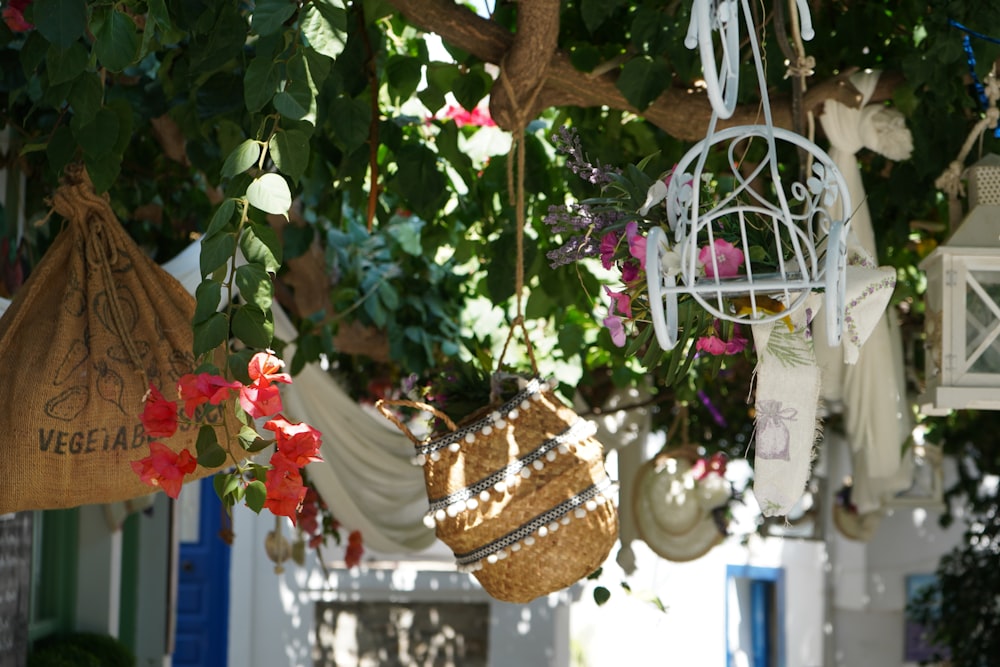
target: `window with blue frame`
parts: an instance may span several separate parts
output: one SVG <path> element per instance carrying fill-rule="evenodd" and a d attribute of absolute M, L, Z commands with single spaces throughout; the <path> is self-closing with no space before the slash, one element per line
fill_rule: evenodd
<path fill-rule="evenodd" d="M 726 626 L 727 667 L 785 667 L 784 645 L 785 603 L 784 571 L 780 568 L 729 565 L 727 569 Z"/>

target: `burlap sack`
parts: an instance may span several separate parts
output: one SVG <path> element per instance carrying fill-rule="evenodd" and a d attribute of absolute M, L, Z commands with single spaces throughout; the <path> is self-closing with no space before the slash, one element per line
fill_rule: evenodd
<path fill-rule="evenodd" d="M 148 439 L 138 418 L 149 382 L 154 383 L 168 399 L 176 399 L 176 380 L 193 369 L 192 334 L 193 299 L 177 281 L 144 255 L 119 224 L 105 197 L 97 196 L 83 166 L 70 167 L 52 201 L 53 209 L 68 221 L 0 320 L 0 366 L 5 374 L 0 386 L 0 451 L 4 474 L 0 489 L 0 513 L 32 509 L 60 508 L 129 499 L 155 490 L 141 482 L 129 463 L 149 456 Z M 194 453 L 197 428 L 188 428 L 163 442 L 176 452 L 187 446 Z M 200 466 L 192 478 L 209 473 Z"/>
<path fill-rule="evenodd" d="M 473 573 L 488 593 L 501 601 L 523 603 L 569 586 L 597 570 L 606 559 L 618 535 L 617 511 L 613 503 L 614 485 L 605 472 L 602 445 L 593 437 L 595 428 L 562 403 L 543 382 L 534 379 L 512 400 L 483 410 L 452 429 L 427 441 L 416 441 L 401 422 L 389 416 L 417 445 L 417 462 L 423 466 L 430 507 L 428 518 L 435 524 L 438 537 L 452 548 L 459 568 Z M 403 401 L 383 401 L 382 405 L 395 403 L 427 409 L 431 406 Z"/>

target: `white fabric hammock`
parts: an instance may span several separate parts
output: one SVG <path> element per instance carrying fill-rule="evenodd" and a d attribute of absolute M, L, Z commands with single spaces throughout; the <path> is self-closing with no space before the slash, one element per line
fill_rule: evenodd
<path fill-rule="evenodd" d="M 860 352 L 856 364 L 845 364 L 840 349 L 827 346 L 822 326 L 816 328 L 816 353 L 823 370 L 822 397 L 833 407 L 843 405 L 847 437 L 854 452 L 861 453 L 869 480 L 855 480 L 856 484 L 890 479 L 899 472 L 903 458 L 901 448 L 913 429 L 912 415 L 906 397 L 901 337 L 894 317 L 883 315 Z M 852 75 L 851 81 L 863 95 L 861 108 L 852 108 L 832 100 L 826 100 L 820 120 L 831 146 L 829 153 L 843 174 L 856 207 L 851 218 L 851 229 L 861 247 L 872 257 L 878 257 L 870 213 L 860 172 L 855 155 L 862 148 L 873 150 L 893 160 L 907 159 L 912 151 L 912 137 L 901 114 L 880 104 L 866 106 L 878 83 L 879 72 L 867 71 Z M 870 500 L 875 503 L 880 493 L 873 488 Z M 907 479 L 890 485 L 906 487 Z M 885 492 L 901 490 L 884 488 Z"/>

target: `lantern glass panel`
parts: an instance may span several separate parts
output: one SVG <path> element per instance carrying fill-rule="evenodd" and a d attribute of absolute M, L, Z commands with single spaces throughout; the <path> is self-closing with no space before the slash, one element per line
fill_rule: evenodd
<path fill-rule="evenodd" d="M 970 271 L 966 274 L 965 333 L 965 368 L 967 372 L 993 374 L 1000 373 L 1000 271 Z"/>

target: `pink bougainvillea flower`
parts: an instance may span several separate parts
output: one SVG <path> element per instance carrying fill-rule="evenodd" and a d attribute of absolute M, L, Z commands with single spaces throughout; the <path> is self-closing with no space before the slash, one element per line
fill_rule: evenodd
<path fill-rule="evenodd" d="M 627 223 L 625 231 L 629 246 L 629 251 L 632 256 L 639 261 L 639 267 L 645 270 L 646 252 L 646 238 L 638 232 L 638 224 L 635 220 Z"/>
<path fill-rule="evenodd" d="M 602 264 L 605 269 L 610 269 L 614 263 L 614 256 L 616 252 L 619 239 L 619 234 L 615 232 L 607 232 L 601 239 L 599 250 Z"/>
<path fill-rule="evenodd" d="M 278 386 L 264 380 L 248 386 L 241 386 L 239 393 L 240 404 L 243 410 L 254 419 L 273 416 L 281 411 L 283 407 Z"/>
<path fill-rule="evenodd" d="M 248 365 L 248 374 L 252 381 L 256 382 L 262 379 L 268 382 L 292 383 L 291 377 L 286 373 L 279 372 L 284 366 L 284 362 L 269 351 L 266 352 L 259 352 L 252 357 Z"/>
<path fill-rule="evenodd" d="M 362 534 L 356 530 L 351 532 L 348 538 L 348 545 L 345 554 L 345 565 L 349 568 L 359 566 L 364 552 Z"/>
<path fill-rule="evenodd" d="M 624 347 L 626 341 L 626 337 L 623 322 L 621 318 L 616 316 L 610 316 L 603 319 L 603 324 L 609 331 L 613 344 L 618 347 Z"/>
<path fill-rule="evenodd" d="M 704 266 L 706 277 L 716 277 L 715 272 L 717 264 L 718 278 L 729 278 L 738 275 L 740 268 L 744 263 L 744 257 L 742 251 L 729 242 L 722 239 L 715 239 L 712 244 L 701 248 L 698 257 L 699 263 Z M 712 259 L 713 254 L 715 258 L 715 266 Z"/>
<path fill-rule="evenodd" d="M 692 465 L 691 472 L 697 480 L 701 480 L 710 474 L 714 473 L 724 477 L 726 470 L 727 460 L 726 455 L 722 452 L 715 452 L 708 458 L 700 458 Z"/>
<path fill-rule="evenodd" d="M 174 435 L 178 427 L 178 418 L 177 413 L 178 407 L 176 402 L 167 400 L 151 382 L 149 392 L 145 399 L 143 411 L 139 417 L 147 434 L 154 438 L 168 438 Z"/>
<path fill-rule="evenodd" d="M 696 343 L 696 351 L 714 355 L 722 355 L 726 354 L 726 342 L 714 335 L 699 337 Z"/>
<path fill-rule="evenodd" d="M 614 292 L 608 286 L 604 286 L 605 291 L 612 301 L 611 307 L 609 309 L 610 314 L 618 314 L 630 318 L 632 317 L 631 298 L 629 294 L 624 292 Z"/>
<path fill-rule="evenodd" d="M 160 486 L 172 499 L 177 499 L 181 489 L 184 475 L 194 472 L 197 465 L 197 460 L 186 448 L 178 453 L 173 452 L 165 445 L 157 441 L 153 441 L 149 444 L 151 455 L 138 461 L 131 462 L 132 469 L 139 475 L 142 482 L 152 486 Z"/>
<path fill-rule="evenodd" d="M 197 375 L 191 374 L 185 374 L 178 381 L 178 390 L 180 397 L 184 402 L 184 410 L 189 418 L 193 417 L 195 409 L 206 402 L 212 405 L 218 405 L 227 399 L 235 391 L 242 387 L 241 383 L 233 381 L 228 381 L 219 376 L 203 373 Z"/>
<path fill-rule="evenodd" d="M 283 416 L 279 415 L 264 424 L 264 428 L 275 432 L 277 450 L 272 459 L 272 464 L 276 467 L 288 467 L 301 468 L 311 462 L 323 460 L 319 454 L 322 441 L 322 434 L 316 429 L 305 423 L 290 423 Z"/>
<path fill-rule="evenodd" d="M 296 470 L 273 468 L 267 471 L 265 485 L 267 493 L 264 506 L 276 516 L 285 516 L 291 518 L 294 524 L 297 520 L 297 510 L 304 500 L 307 492 L 300 473 Z"/>
<path fill-rule="evenodd" d="M 2 17 L 9 29 L 13 32 L 25 32 L 34 28 L 33 24 L 27 22 L 24 18 L 24 11 L 32 2 L 32 0 L 8 0 L 7 5 L 2 11 Z"/>
<path fill-rule="evenodd" d="M 454 120 L 458 127 L 469 125 L 481 127 L 493 127 L 497 124 L 490 116 L 488 109 L 477 106 L 471 112 L 458 105 L 450 105 L 445 109 L 444 118 Z"/>
<path fill-rule="evenodd" d="M 636 262 L 631 260 L 626 262 L 622 266 L 622 281 L 628 284 L 630 284 L 637 280 L 640 276 L 640 268 Z"/>
<path fill-rule="evenodd" d="M 737 354 L 745 350 L 749 341 L 745 338 L 734 332 L 732 339 L 726 342 L 726 354 L 732 355 L 733 354 Z"/>

